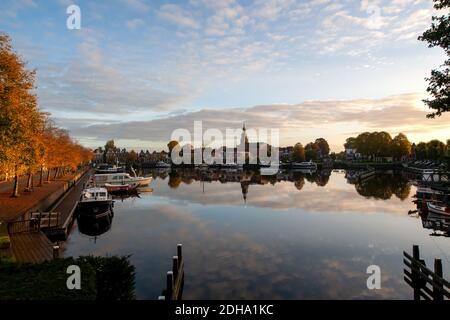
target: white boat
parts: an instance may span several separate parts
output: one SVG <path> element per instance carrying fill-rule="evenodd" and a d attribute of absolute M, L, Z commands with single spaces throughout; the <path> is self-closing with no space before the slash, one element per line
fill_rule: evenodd
<path fill-rule="evenodd" d="M 141 186 L 146 186 L 150 184 L 153 178 L 151 177 L 139 177 L 137 176 L 133 177 L 127 173 L 115 173 L 111 174 L 94 174 L 94 181 L 95 185 L 99 186 L 103 186 L 106 184 L 132 184 L 137 183 Z"/>
<path fill-rule="evenodd" d="M 428 202 L 427 205 L 429 212 L 430 212 L 443 215 L 450 215 L 450 207 L 446 205 L 444 205 Z"/>
<path fill-rule="evenodd" d="M 160 168 L 170 168 L 171 166 L 171 164 L 161 161 L 160 161 L 156 163 L 155 167 Z"/>
<path fill-rule="evenodd" d="M 317 170 L 317 164 L 313 162 L 310 160 L 309 162 L 303 161 L 305 162 L 299 162 L 301 163 L 295 162 L 291 164 L 292 168 L 301 169 L 306 169 Z"/>
<path fill-rule="evenodd" d="M 81 215 L 96 215 L 111 211 L 113 201 L 112 196 L 108 194 L 107 188 L 96 187 L 92 187 L 83 190 L 82 194 L 78 203 L 78 210 Z"/>

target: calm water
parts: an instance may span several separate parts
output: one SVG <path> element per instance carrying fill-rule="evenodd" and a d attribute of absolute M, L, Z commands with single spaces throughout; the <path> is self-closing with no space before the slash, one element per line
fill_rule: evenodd
<path fill-rule="evenodd" d="M 213 172 L 205 173 L 190 171 L 171 173 L 161 171 L 153 174 L 155 178 L 151 185 L 153 192 L 141 193 L 140 197 L 116 200 L 112 224 L 92 226 L 105 232 L 97 237 L 88 236 L 96 233 L 91 226 L 75 225 L 64 249 L 66 256 L 89 255 L 131 255 L 131 261 L 136 267 L 136 291 L 139 299 L 155 299 L 165 287 L 165 274 L 171 267 L 171 258 L 176 252 L 176 243 L 183 243 L 186 276 L 183 299 L 354 299 L 371 298 L 412 299 L 412 291 L 403 280 L 403 249 L 411 253 L 413 244 L 420 245 L 421 254 L 431 266 L 435 257 L 442 258 L 445 277 L 449 277 L 450 238 L 429 236 L 434 231 L 423 227 L 421 217 L 408 215 L 409 210 L 415 209 L 412 199 L 415 189 L 402 174 L 381 174 L 360 184 L 349 184 L 344 171 L 323 172 L 315 175 L 288 172 L 269 179 L 250 172 L 246 174 Z M 368 290 L 366 286 L 366 268 L 372 264 L 380 265 L 382 275 L 382 290 Z"/>

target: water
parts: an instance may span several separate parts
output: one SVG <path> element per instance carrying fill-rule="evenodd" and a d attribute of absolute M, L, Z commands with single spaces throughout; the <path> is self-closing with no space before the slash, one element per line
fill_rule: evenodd
<path fill-rule="evenodd" d="M 154 173 L 155 179 L 151 185 L 153 192 L 143 193 L 139 197 L 116 200 L 112 225 L 96 226 L 106 232 L 97 237 L 88 236 L 80 232 L 76 223 L 64 249 L 64 256 L 94 255 L 131 255 L 131 261 L 136 267 L 136 292 L 139 299 L 156 299 L 165 287 L 165 274 L 171 267 L 171 258 L 176 252 L 176 243 L 183 243 L 186 276 L 183 299 L 386 299 L 411 299 L 413 292 L 403 280 L 403 251 L 411 252 L 413 243 L 418 245 L 427 265 L 432 266 L 434 257 L 443 259 L 444 276 L 449 277 L 450 241 L 445 237 L 431 237 L 432 230 L 423 228 L 421 217 L 407 214 L 416 206 L 411 202 L 416 188 L 401 174 L 379 174 L 363 183 L 349 184 L 344 171 L 323 172 L 319 175 L 288 173 L 283 176 L 268 179 L 251 172 L 244 176 L 238 173 L 229 173 L 225 178 L 217 172 L 200 173 L 186 170 L 177 174 L 164 172 Z M 380 265 L 382 290 L 369 290 L 366 285 L 368 265 Z M 214 181 L 204 183 L 198 179 Z"/>

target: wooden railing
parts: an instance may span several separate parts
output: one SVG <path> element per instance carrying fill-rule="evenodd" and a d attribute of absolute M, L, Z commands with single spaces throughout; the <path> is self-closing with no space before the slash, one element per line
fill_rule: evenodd
<path fill-rule="evenodd" d="M 442 265 L 441 259 L 434 259 L 434 271 L 430 270 L 426 265 L 424 260 L 420 259 L 419 247 L 416 245 L 413 246 L 413 256 L 404 251 L 404 264 L 409 268 L 404 270 L 404 281 L 414 289 L 414 300 L 421 300 L 421 298 L 428 300 L 439 300 L 450 299 L 450 283 L 443 278 Z"/>
<path fill-rule="evenodd" d="M 35 212 L 33 213 L 29 213 L 20 220 L 9 222 L 7 226 L 9 234 L 23 233 L 38 232 L 45 229 L 57 228 L 59 225 L 60 213 L 54 212 Z"/>
<path fill-rule="evenodd" d="M 7 226 L 8 234 L 26 233 L 39 232 L 40 230 L 40 225 L 38 221 L 34 219 L 27 219 L 29 220 L 24 220 L 9 222 Z"/>
<path fill-rule="evenodd" d="M 184 283 L 184 262 L 182 254 L 182 244 L 177 244 L 177 256 L 173 256 L 172 265 L 172 271 L 167 271 L 166 286 L 166 290 L 164 290 L 162 294 L 158 299 L 161 300 L 181 300 L 183 291 Z"/>

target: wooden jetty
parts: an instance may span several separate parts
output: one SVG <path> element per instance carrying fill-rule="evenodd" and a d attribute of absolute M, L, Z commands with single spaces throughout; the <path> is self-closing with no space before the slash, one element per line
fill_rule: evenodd
<path fill-rule="evenodd" d="M 181 300 L 183 291 L 184 283 L 184 260 L 182 254 L 182 244 L 177 244 L 177 256 L 173 256 L 172 262 L 172 271 L 167 271 L 166 286 L 166 290 L 163 291 L 162 295 L 158 297 L 158 300 Z"/>
<path fill-rule="evenodd" d="M 91 171 L 88 171 L 66 192 L 48 212 L 30 212 L 25 214 L 16 221 L 9 222 L 7 227 L 10 240 L 10 249 L 17 262 L 40 262 L 58 257 L 59 255 L 59 246 L 53 244 L 51 240 L 65 240 L 69 229 L 72 224 L 79 197 L 84 187 L 85 182 L 90 178 Z"/>
<path fill-rule="evenodd" d="M 63 240 L 67 238 L 68 231 L 73 221 L 79 198 L 84 188 L 85 184 L 91 176 L 91 172 L 89 171 L 68 190 L 63 197 L 62 197 L 50 208 L 49 212 L 31 212 L 26 214 L 21 218 L 24 220 L 38 219 L 41 223 L 41 229 L 46 235 Z"/>
<path fill-rule="evenodd" d="M 37 263 L 53 259 L 53 244 L 41 230 L 39 221 L 32 219 L 34 220 L 29 220 L 15 221 L 8 224 L 8 232 L 10 239 L 12 254 L 17 262 L 26 263 Z"/>
<path fill-rule="evenodd" d="M 413 256 L 409 255 L 407 252 L 403 252 L 404 258 L 404 264 L 408 267 L 404 271 L 404 281 L 414 289 L 414 300 L 439 300 L 450 299 L 450 283 L 443 278 L 442 265 L 441 259 L 434 259 L 434 271 L 430 270 L 426 265 L 424 260 L 420 259 L 419 246 L 415 245 L 413 247 Z"/>

